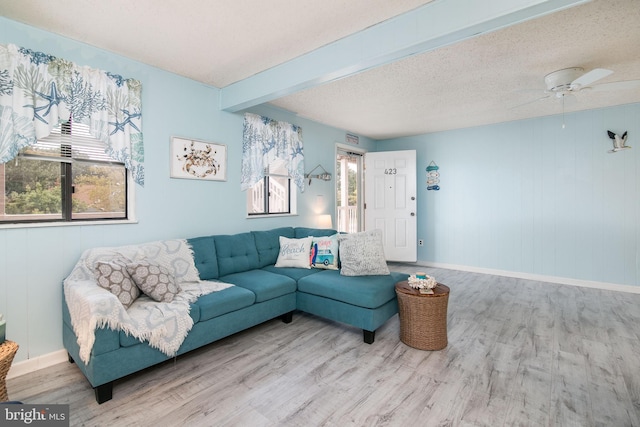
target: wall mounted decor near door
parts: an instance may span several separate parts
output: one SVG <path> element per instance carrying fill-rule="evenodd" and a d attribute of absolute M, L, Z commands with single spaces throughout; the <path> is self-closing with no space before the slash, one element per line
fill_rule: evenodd
<path fill-rule="evenodd" d="M 436 191 L 440 190 L 439 181 L 440 174 L 439 171 L 439 166 L 432 160 L 426 168 L 427 176 L 427 190 L 431 190 Z"/>

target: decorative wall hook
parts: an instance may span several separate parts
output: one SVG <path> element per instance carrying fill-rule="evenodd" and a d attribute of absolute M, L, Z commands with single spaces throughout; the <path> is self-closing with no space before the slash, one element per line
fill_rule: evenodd
<path fill-rule="evenodd" d="M 626 146 L 626 142 L 628 134 L 626 130 L 621 137 L 613 132 L 608 130 L 607 132 L 609 137 L 612 139 L 613 145 L 613 149 L 608 152 L 612 153 L 627 149 L 633 148 L 630 146 Z"/>
<path fill-rule="evenodd" d="M 305 179 L 309 179 L 308 184 L 309 186 L 311 183 L 312 178 L 320 179 L 321 180 L 326 181 L 330 181 L 332 177 L 331 173 L 327 172 L 319 163 L 317 166 L 313 168 L 310 172 L 304 175 Z M 323 173 L 314 175 L 312 174 L 318 168 L 322 169 Z"/>

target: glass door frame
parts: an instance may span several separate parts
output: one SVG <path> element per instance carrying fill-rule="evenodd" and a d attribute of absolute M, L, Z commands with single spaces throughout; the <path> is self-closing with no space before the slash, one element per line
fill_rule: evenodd
<path fill-rule="evenodd" d="M 335 205 L 336 230 L 347 232 L 356 232 L 364 230 L 364 157 L 366 150 L 358 147 L 354 147 L 350 145 L 336 143 L 335 151 L 336 177 L 336 184 L 334 190 L 334 194 L 336 198 Z M 338 187 L 338 175 L 342 176 L 341 170 L 339 170 L 338 161 L 338 155 L 353 154 L 357 159 L 357 171 L 356 186 L 357 204 L 355 208 L 356 220 L 356 226 L 353 227 L 348 224 L 342 224 L 347 220 L 344 216 L 345 212 L 344 207 L 340 208 L 338 197 L 342 191 Z"/>

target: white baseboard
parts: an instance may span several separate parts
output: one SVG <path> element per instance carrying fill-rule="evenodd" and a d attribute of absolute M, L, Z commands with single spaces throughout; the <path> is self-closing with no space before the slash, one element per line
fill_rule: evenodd
<path fill-rule="evenodd" d="M 627 285 L 603 282 L 592 281 L 561 277 L 542 275 L 485 268 L 469 266 L 417 261 L 416 265 L 427 267 L 455 270 L 486 274 L 530 280 L 545 282 L 552 284 L 560 284 L 607 290 L 640 294 L 640 286 Z"/>
<path fill-rule="evenodd" d="M 18 362 L 13 363 L 7 375 L 7 380 L 16 377 L 42 369 L 64 362 L 68 361 L 67 351 L 63 349 L 50 353 Z"/>

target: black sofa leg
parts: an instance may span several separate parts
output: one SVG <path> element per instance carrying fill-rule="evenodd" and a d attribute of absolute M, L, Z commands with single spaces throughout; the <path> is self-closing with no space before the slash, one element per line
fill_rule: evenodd
<path fill-rule="evenodd" d="M 365 330 L 363 328 L 363 332 L 364 342 L 368 344 L 372 344 L 374 342 L 375 338 L 375 331 L 371 331 Z"/>
<path fill-rule="evenodd" d="M 67 352 L 68 358 L 69 363 L 74 364 L 75 362 L 71 355 L 68 353 Z"/>
<path fill-rule="evenodd" d="M 95 397 L 98 404 L 101 404 L 112 399 L 113 381 L 108 383 L 104 384 L 97 387 L 94 387 Z"/>
<path fill-rule="evenodd" d="M 292 323 L 293 311 L 291 311 L 281 316 L 282 321 L 286 324 Z"/>

